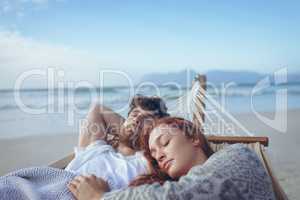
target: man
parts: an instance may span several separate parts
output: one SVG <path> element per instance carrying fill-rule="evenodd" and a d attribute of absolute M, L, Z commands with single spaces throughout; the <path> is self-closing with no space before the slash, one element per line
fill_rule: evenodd
<path fill-rule="evenodd" d="M 148 162 L 139 150 L 138 134 L 140 134 L 141 127 L 146 125 L 147 120 L 153 121 L 153 119 L 163 117 L 168 115 L 166 106 L 162 99 L 158 97 L 135 96 L 131 102 L 128 117 L 126 120 L 110 109 L 99 104 L 93 106 L 81 128 L 79 137 L 78 148 L 75 148 L 75 158 L 67 165 L 66 170 L 81 175 L 92 174 L 105 181 L 108 185 L 110 190 L 117 190 L 128 186 L 130 182 L 138 176 L 149 172 Z"/>
<path fill-rule="evenodd" d="M 80 132 L 78 144 L 79 148 L 84 148 L 98 140 L 105 140 L 111 145 L 115 148 L 121 153 L 125 155 L 130 155 L 134 153 L 138 148 L 134 143 L 134 139 L 138 133 L 136 129 L 140 122 L 140 120 L 146 117 L 159 117 L 157 118 L 168 116 L 167 109 L 165 102 L 159 97 L 155 96 L 150 97 L 138 95 L 133 97 L 129 106 L 129 110 L 127 119 L 125 119 L 120 115 L 111 109 L 100 104 L 96 104 L 92 106 L 88 114 L 86 119 L 80 128 Z"/>

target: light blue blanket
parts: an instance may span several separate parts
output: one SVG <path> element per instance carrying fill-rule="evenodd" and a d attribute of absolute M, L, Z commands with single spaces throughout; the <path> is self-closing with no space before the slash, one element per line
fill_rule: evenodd
<path fill-rule="evenodd" d="M 54 168 L 46 167 L 38 167 L 34 168 L 27 168 L 16 171 L 1 177 L 0 178 L 0 199 L 3 200 L 55 200 L 59 199 L 66 200 L 71 200 L 74 198 L 66 186 L 76 175 L 72 173 L 64 170 Z"/>

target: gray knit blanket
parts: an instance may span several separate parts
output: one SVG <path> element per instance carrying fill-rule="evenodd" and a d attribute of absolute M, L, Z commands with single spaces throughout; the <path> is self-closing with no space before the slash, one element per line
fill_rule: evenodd
<path fill-rule="evenodd" d="M 64 170 L 54 168 L 46 167 L 36 167 L 34 168 L 25 168 L 8 174 L 4 176 L 0 177 L 0 199 L 3 200 L 55 200 L 59 199 L 66 200 L 70 200 L 74 199 L 67 187 L 67 185 L 76 175 L 72 173 Z"/>
<path fill-rule="evenodd" d="M 275 198 L 271 180 L 261 162 L 255 152 L 240 144 L 234 144 L 236 145 L 231 145 L 215 153 L 202 165 L 195 166 L 189 171 L 187 175 L 180 178 L 179 181 L 166 181 L 163 186 L 156 183 L 150 185 L 146 184 L 139 187 L 133 187 L 116 191 L 109 192 L 104 195 L 104 200 L 121 200 L 125 199 L 138 200 L 217 200 L 275 200 Z"/>

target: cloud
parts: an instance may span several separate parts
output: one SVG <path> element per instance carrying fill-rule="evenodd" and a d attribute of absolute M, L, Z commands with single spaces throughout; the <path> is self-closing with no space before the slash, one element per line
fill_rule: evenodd
<path fill-rule="evenodd" d="M 54 3 L 59 2 L 63 2 L 66 0 L 0 0 L 0 16 L 3 15 L 12 14 L 18 17 L 20 17 L 24 16 L 27 10 L 43 8 L 47 7 L 49 3 L 54 2 Z"/>
<path fill-rule="evenodd" d="M 56 45 L 38 41 L 22 36 L 19 32 L 4 31 L 0 31 L 0 68 L 3 73 L 1 76 L 0 85 L 1 88 L 6 87 L 11 87 L 13 83 L 12 83 L 20 73 L 34 68 L 45 69 L 48 67 L 56 67 L 68 72 L 72 79 L 76 79 L 92 77 L 92 75 L 99 66 L 100 62 L 96 56 L 84 51 L 75 49 L 64 45 Z M 90 72 L 81 73 L 83 68 L 89 68 Z"/>
<path fill-rule="evenodd" d="M 5 31 L 0 31 L 0 66 L 8 66 L 18 68 L 18 67 L 33 66 L 47 66 L 51 65 L 56 66 L 76 66 L 84 64 L 93 64 L 97 63 L 96 59 L 88 54 L 90 53 L 79 50 L 63 45 L 58 45 L 50 44 L 46 42 L 42 42 L 34 40 L 34 39 L 22 36 L 19 32 Z"/>
<path fill-rule="evenodd" d="M 66 75 L 64 81 L 80 81 L 78 80 L 88 81 L 96 85 L 100 82 L 99 78 L 101 70 L 117 70 L 121 68 L 108 64 L 103 56 L 86 51 L 77 49 L 66 45 L 49 43 L 49 42 L 38 41 L 32 38 L 26 37 L 15 31 L 6 31 L 0 29 L 0 68 L 1 72 L 0 84 L 0 88 L 13 88 L 16 80 L 21 73 L 29 70 L 36 69 L 47 70 L 47 68 L 52 67 L 64 71 Z M 114 75 L 107 76 L 105 85 L 119 85 L 124 83 L 125 85 L 127 80 L 123 76 L 123 80 L 118 80 L 121 78 Z M 41 83 L 40 79 L 39 82 L 34 81 L 25 87 L 39 87 Z M 45 79 L 41 82 L 45 83 Z"/>
<path fill-rule="evenodd" d="M 30 2 L 34 4 L 43 4 L 48 3 L 48 0 L 20 0 L 23 2 Z"/>

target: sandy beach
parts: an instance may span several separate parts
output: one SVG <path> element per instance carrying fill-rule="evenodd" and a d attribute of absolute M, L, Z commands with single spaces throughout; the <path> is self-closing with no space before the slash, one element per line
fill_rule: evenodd
<path fill-rule="evenodd" d="M 296 199 L 300 194 L 299 188 L 300 182 L 300 156 L 297 150 L 300 144 L 300 136 L 298 133 L 299 128 L 300 110 L 288 110 L 287 133 L 281 133 L 266 125 L 254 116 L 254 114 L 240 114 L 236 116 L 247 129 L 259 136 L 268 136 L 270 140 L 270 145 L 268 149 L 269 156 L 276 175 L 290 199 Z M 16 169 L 25 167 L 46 165 L 72 152 L 77 142 L 77 133 L 67 133 L 65 134 L 33 136 L 14 139 L 4 139 L 0 140 L 0 152 L 1 157 L 0 174 L 2 175 Z M 274 113 L 263 113 L 267 116 L 272 116 Z"/>
<path fill-rule="evenodd" d="M 13 170 L 25 167 L 38 166 L 42 165 L 44 166 L 72 152 L 73 148 L 77 143 L 77 136 L 74 132 L 74 134 L 45 135 L 39 136 L 32 136 L 14 139 L 8 139 L 0 140 L 1 154 L 1 161 L 0 174 L 2 175 Z"/>

